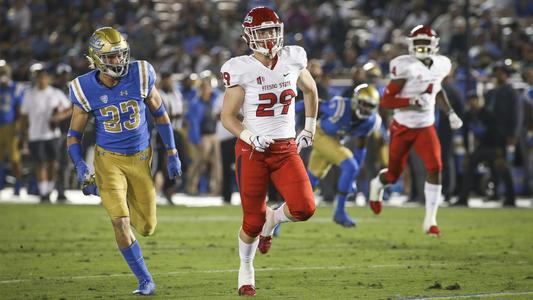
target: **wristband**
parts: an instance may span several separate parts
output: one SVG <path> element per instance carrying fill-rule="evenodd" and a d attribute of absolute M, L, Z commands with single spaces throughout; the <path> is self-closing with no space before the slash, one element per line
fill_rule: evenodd
<path fill-rule="evenodd" d="M 79 140 L 83 139 L 82 138 L 82 133 L 73 129 L 69 129 L 68 132 L 67 137 L 74 137 L 78 139 Z"/>
<path fill-rule="evenodd" d="M 250 130 L 246 129 L 245 129 L 240 133 L 239 137 L 240 139 L 250 145 L 252 145 L 252 139 L 255 134 L 253 134 Z"/>
<path fill-rule="evenodd" d="M 313 135 L 314 136 L 316 129 L 316 118 L 314 117 L 306 117 L 305 122 L 304 130 L 311 132 Z"/>
<path fill-rule="evenodd" d="M 165 107 L 163 103 L 162 102 L 160 106 L 156 111 L 152 112 L 152 115 L 157 118 L 162 116 L 162 115 L 167 112 L 166 111 Z"/>

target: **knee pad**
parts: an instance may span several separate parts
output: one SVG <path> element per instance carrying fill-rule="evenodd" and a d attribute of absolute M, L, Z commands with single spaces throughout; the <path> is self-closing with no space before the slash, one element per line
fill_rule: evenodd
<path fill-rule="evenodd" d="M 359 171 L 359 165 L 356 160 L 352 157 L 343 161 L 340 165 L 341 173 L 338 183 L 338 191 L 344 193 L 348 193 L 351 189 L 352 184 L 355 180 Z"/>
<path fill-rule="evenodd" d="M 143 227 L 139 232 L 144 237 L 153 235 L 154 231 L 155 233 L 156 224 L 146 223 Z"/>
<path fill-rule="evenodd" d="M 263 215 L 247 215 L 249 216 L 245 216 L 243 221 L 242 228 L 245 233 L 249 236 L 252 237 L 256 237 L 261 233 L 263 226 L 265 222 L 265 216 Z"/>
<path fill-rule="evenodd" d="M 307 199 L 309 200 L 302 202 L 304 203 L 295 208 L 293 207 L 289 207 L 289 211 L 292 217 L 297 220 L 300 221 L 305 221 L 312 217 L 313 216 L 316 209 L 315 202 L 314 204 L 314 199 Z"/>

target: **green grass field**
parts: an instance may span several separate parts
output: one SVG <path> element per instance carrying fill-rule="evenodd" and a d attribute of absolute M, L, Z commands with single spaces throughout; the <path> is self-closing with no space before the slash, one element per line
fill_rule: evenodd
<path fill-rule="evenodd" d="M 330 221 L 331 208 L 321 207 L 310 222 L 284 225 L 281 237 L 275 239 L 271 251 L 266 255 L 257 254 L 255 261 L 258 299 L 396 299 L 434 297 L 444 298 L 474 294 L 483 294 L 482 298 L 499 299 L 533 299 L 533 209 L 474 209 L 442 208 L 439 213 L 439 224 L 443 232 L 442 238 L 430 238 L 421 233 L 423 208 L 400 209 L 386 207 L 379 217 L 374 217 L 368 208 L 350 208 L 350 213 L 358 218 L 358 228 L 344 229 Z M 0 299 L 111 299 L 134 298 L 128 294 L 136 287 L 136 282 L 116 248 L 110 223 L 103 208 L 96 206 L 74 206 L 0 205 Z M 239 258 L 236 239 L 241 217 L 241 207 L 186 208 L 165 206 L 158 209 L 158 227 L 155 235 L 149 238 L 139 238 L 146 260 L 158 286 L 156 299 L 235 299 Z"/>

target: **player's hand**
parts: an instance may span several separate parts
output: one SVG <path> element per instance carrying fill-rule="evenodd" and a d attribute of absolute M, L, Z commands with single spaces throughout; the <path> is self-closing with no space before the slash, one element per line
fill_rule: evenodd
<path fill-rule="evenodd" d="M 89 196 L 87 195 L 92 195 L 99 196 L 99 191 L 97 185 L 96 186 L 95 176 L 96 175 L 92 174 L 88 177 L 90 178 L 84 182 L 83 181 L 82 187 L 82 191 L 84 195 Z"/>
<path fill-rule="evenodd" d="M 416 107 L 423 110 L 423 109 L 427 108 L 430 104 L 431 99 L 431 95 L 425 93 L 414 97 L 410 98 L 409 104 L 412 106 Z"/>
<path fill-rule="evenodd" d="M 80 184 L 84 184 L 83 183 L 90 180 L 91 176 L 88 165 L 87 165 L 85 161 L 81 160 L 75 165 L 75 167 L 77 174 L 77 180 Z"/>
<path fill-rule="evenodd" d="M 298 154 L 304 148 L 311 146 L 313 142 L 313 133 L 305 129 L 303 129 L 296 138 L 297 148 Z"/>
<path fill-rule="evenodd" d="M 175 154 L 167 157 L 168 161 L 167 162 L 167 172 L 169 179 L 173 179 L 178 176 L 181 176 L 182 174 L 181 166 L 181 162 L 177 154 Z"/>
<path fill-rule="evenodd" d="M 451 111 L 448 116 L 450 124 L 451 129 L 455 130 L 458 129 L 462 127 L 463 123 L 462 121 L 454 111 Z"/>
<path fill-rule="evenodd" d="M 264 152 L 268 149 L 269 145 L 274 143 L 274 140 L 268 136 L 253 136 L 251 139 L 251 144 L 253 148 L 253 150 L 260 152 Z"/>

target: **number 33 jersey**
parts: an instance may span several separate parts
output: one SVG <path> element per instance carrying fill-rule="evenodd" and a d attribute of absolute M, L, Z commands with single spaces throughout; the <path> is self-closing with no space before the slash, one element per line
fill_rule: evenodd
<path fill-rule="evenodd" d="M 271 68 L 265 66 L 253 56 L 241 56 L 230 59 L 221 68 L 221 75 L 226 88 L 238 85 L 244 89 L 245 97 L 241 112 L 244 117 L 243 124 L 245 128 L 258 135 L 267 135 L 274 139 L 295 138 L 295 120 L 294 99 L 297 95 L 297 81 L 301 72 L 307 65 L 307 58 L 305 50 L 298 46 L 285 46 L 277 53 L 277 59 Z"/>
<path fill-rule="evenodd" d="M 393 118 L 399 123 L 410 128 L 422 128 L 432 125 L 435 121 L 435 101 L 437 93 L 442 90 L 441 81 L 451 72 L 451 62 L 447 57 L 440 55 L 431 55 L 432 64 L 428 67 L 415 57 L 410 55 L 402 55 L 393 59 L 390 63 L 390 73 L 391 79 L 406 79 L 405 83 L 399 96 L 407 98 L 419 96 L 423 94 L 427 94 L 431 104 L 425 109 L 421 110 L 406 109 L 402 108 L 394 110 Z"/>
<path fill-rule="evenodd" d="M 132 154 L 146 149 L 149 145 L 149 136 L 146 118 L 146 106 L 144 101 L 152 89 L 156 80 L 156 75 L 152 65 L 145 61 L 135 61 L 130 63 L 128 74 L 122 78 L 116 86 L 109 88 L 102 84 L 97 77 L 99 72 L 94 70 L 78 77 L 69 84 L 69 97 L 72 103 L 88 113 L 92 114 L 95 118 L 96 136 L 96 144 L 109 151 L 127 154 Z"/>

